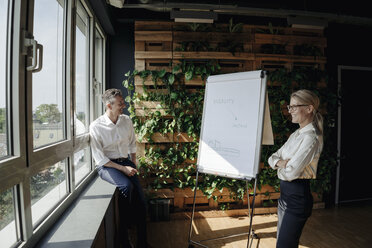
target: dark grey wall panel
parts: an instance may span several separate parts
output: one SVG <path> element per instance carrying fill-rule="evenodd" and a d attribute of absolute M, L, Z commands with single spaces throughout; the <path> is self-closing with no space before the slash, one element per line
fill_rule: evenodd
<path fill-rule="evenodd" d="M 122 90 L 124 97 L 127 96 L 127 90 L 123 87 L 122 83 L 125 78 L 125 73 L 134 70 L 134 23 L 127 23 L 126 24 L 122 24 L 118 27 L 116 35 L 109 38 L 108 53 L 110 57 L 108 58 L 107 71 L 108 75 L 106 88 L 117 88 Z M 124 113 L 128 114 L 127 109 Z"/>

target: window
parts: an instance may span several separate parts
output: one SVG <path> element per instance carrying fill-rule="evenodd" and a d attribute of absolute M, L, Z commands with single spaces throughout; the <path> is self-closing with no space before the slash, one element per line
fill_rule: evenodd
<path fill-rule="evenodd" d="M 104 68 L 104 58 L 103 60 L 104 54 L 104 39 L 101 33 L 98 28 L 96 28 L 95 33 L 95 72 L 94 89 L 93 87 L 94 93 L 94 114 L 95 114 L 94 118 L 96 118 L 103 113 L 103 104 L 101 100 L 102 92 L 103 92 Z"/>
<path fill-rule="evenodd" d="M 53 139 L 37 139 L 34 135 L 34 148 L 36 148 L 65 139 L 64 95 L 65 87 L 64 88 L 63 65 L 64 41 L 64 0 L 35 0 L 34 13 L 34 37 L 39 43 L 43 45 L 43 66 L 41 71 L 32 74 L 32 95 L 33 127 L 34 131 L 40 131 L 40 136 L 43 137 L 43 132 L 50 133 L 50 130 L 56 134 Z"/>
<path fill-rule="evenodd" d="M 53 208 L 57 204 L 65 197 L 67 193 L 66 172 L 66 160 L 63 160 L 31 177 L 30 189 L 31 191 L 31 200 L 32 222 L 34 226 L 37 226 L 43 219 Z"/>
<path fill-rule="evenodd" d="M 0 35 L 0 158 L 8 155 L 9 153 L 8 135 L 7 120 L 7 108 L 8 110 L 7 103 L 7 47 L 8 31 L 7 27 L 8 23 L 8 0 L 0 0 L 0 33 L 3 35 Z"/>
<path fill-rule="evenodd" d="M 0 193 L 0 240 L 2 247 L 9 247 L 17 242 L 18 239 L 16 229 L 15 215 L 14 206 L 14 201 L 13 192 L 12 188 Z"/>
<path fill-rule="evenodd" d="M 75 181 L 75 185 L 78 185 L 81 181 L 91 170 L 91 162 L 90 147 L 88 147 L 79 151 L 74 154 L 74 163 Z"/>
<path fill-rule="evenodd" d="M 75 79 L 76 85 L 75 91 L 76 101 L 75 117 L 76 119 L 76 134 L 78 135 L 84 133 L 88 131 L 89 121 L 89 45 L 90 19 L 88 14 L 80 2 L 78 0 L 77 4 L 76 25 L 76 45 L 75 49 L 76 75 Z"/>
<path fill-rule="evenodd" d="M 58 216 L 71 202 L 68 197 L 74 197 L 82 188 L 90 177 L 93 168 L 89 143 L 88 126 L 95 113 L 94 94 L 101 95 L 104 76 L 105 35 L 102 29 L 94 35 L 95 29 L 100 27 L 95 18 L 87 0 L 68 1 L 64 0 L 43 0 L 23 1 L 0 0 L 0 180 L 0 247 L 31 246 L 50 229 L 55 220 L 54 215 Z M 97 77 L 101 85 L 94 91 L 92 77 Z M 36 61 L 37 70 L 30 70 L 29 66 Z M 36 60 L 30 59 L 35 55 L 34 44 L 38 44 L 36 51 Z M 75 121 L 71 120 L 75 114 Z M 98 56 L 93 60 L 94 55 Z"/>

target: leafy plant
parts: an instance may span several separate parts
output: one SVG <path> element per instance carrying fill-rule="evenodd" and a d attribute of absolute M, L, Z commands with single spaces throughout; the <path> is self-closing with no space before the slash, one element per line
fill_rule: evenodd
<path fill-rule="evenodd" d="M 269 28 L 265 29 L 260 28 L 256 29 L 257 34 L 258 33 L 271 34 L 275 35 L 280 34 L 280 29 L 278 28 L 274 28 L 271 22 L 269 22 L 268 27 Z"/>
<path fill-rule="evenodd" d="M 315 68 L 307 67 L 296 68 L 291 71 L 284 69 L 276 70 L 268 74 L 269 85 L 268 90 L 270 105 L 270 111 L 273 129 L 275 136 L 274 146 L 264 146 L 262 152 L 262 158 L 265 165 L 264 169 L 259 174 L 259 182 L 274 186 L 280 184 L 276 178 L 276 174 L 268 165 L 267 160 L 269 156 L 283 145 L 287 139 L 289 134 L 299 127 L 292 124 L 289 118 L 282 111 L 282 107 L 288 100 L 290 92 L 305 88 L 314 91 L 320 98 L 322 104 L 321 108 L 328 114 L 324 116 L 324 146 L 318 166 L 317 175 L 317 179 L 311 181 L 311 187 L 313 192 L 324 193 L 330 192 L 332 179 L 334 175 L 337 161 L 337 152 L 335 142 L 335 124 L 338 102 L 336 93 L 328 88 L 318 88 L 316 83 L 322 80 L 328 81 L 326 72 Z M 274 86 L 269 82 L 279 82 L 281 86 Z"/>
<path fill-rule="evenodd" d="M 201 76 L 202 80 L 204 80 L 210 75 L 217 73 L 220 69 L 221 68 L 219 64 L 218 64 L 216 60 L 209 60 L 205 62 L 206 61 L 195 62 L 184 60 L 180 64 L 175 66 L 173 72 L 174 70 L 179 71 L 185 75 L 185 79 L 188 80 L 195 78 L 195 76 Z"/>
<path fill-rule="evenodd" d="M 180 42 L 180 44 L 181 46 L 176 48 L 176 51 L 210 51 L 214 50 L 210 47 L 209 42 L 205 41 L 182 41 L 184 42 Z"/>
<path fill-rule="evenodd" d="M 233 22 L 233 18 L 230 18 L 229 23 L 229 32 L 232 33 L 238 33 L 242 32 L 243 28 L 243 23 L 239 23 L 235 24 Z"/>
<path fill-rule="evenodd" d="M 307 44 L 302 44 L 300 45 L 295 45 L 293 49 L 293 51 L 294 55 L 309 56 L 311 56 L 318 57 L 323 55 L 321 49 L 318 47 L 313 45 Z"/>
<path fill-rule="evenodd" d="M 190 23 L 186 26 L 187 28 L 187 30 L 195 32 L 202 32 L 211 31 L 211 27 L 206 24 L 202 23 Z"/>
<path fill-rule="evenodd" d="M 148 70 L 128 72 L 123 83 L 130 95 L 125 100 L 130 103 L 129 109 L 138 138 L 147 140 L 144 156 L 139 157 L 140 168 L 145 180 L 149 180 L 150 187 L 155 189 L 164 188 L 190 188 L 195 189 L 196 181 L 196 168 L 195 161 L 198 150 L 198 138 L 200 132 L 204 94 L 204 86 L 188 88 L 187 81 L 200 76 L 204 81 L 209 75 L 219 74 L 220 66 L 216 60 L 182 60 L 176 64 L 171 64 L 169 68 L 155 71 Z M 267 162 L 269 156 L 281 147 L 286 141 L 291 133 L 299 127 L 292 123 L 285 107 L 289 100 L 290 92 L 302 88 L 310 89 L 317 93 L 321 99 L 322 107 L 326 113 L 324 121 L 324 149 L 319 162 L 317 179 L 311 182 L 312 191 L 320 193 L 329 192 L 336 163 L 337 155 L 334 140 L 337 100 L 334 91 L 327 88 L 318 88 L 318 82 L 328 80 L 326 72 L 314 67 L 295 67 L 291 70 L 282 68 L 268 73 L 268 92 L 270 103 L 270 111 L 275 141 L 273 146 L 263 146 L 261 154 L 261 161 L 264 165 L 259 174 L 257 183 L 259 188 L 263 185 L 269 185 L 279 192 L 279 180 L 275 171 L 270 168 Z M 246 191 L 246 182 L 238 180 L 203 174 L 198 183 L 198 187 L 208 198 L 218 199 L 212 194 L 225 188 L 231 192 L 231 197 L 235 199 L 242 199 Z M 212 49 L 207 41 L 181 42 L 180 51 L 206 51 Z M 235 40 L 232 42 L 220 43 L 215 50 L 229 49 L 230 52 L 243 51 L 242 43 Z M 158 102 L 158 109 L 141 107 L 145 114 L 140 116 L 135 115 L 135 104 L 148 101 Z M 285 44 L 274 45 L 263 47 L 264 52 L 272 54 L 285 54 Z M 152 138 L 156 133 L 175 137 L 173 143 L 156 143 Z M 135 77 L 141 78 L 143 82 L 152 80 L 153 84 L 149 85 L 142 84 L 143 92 L 134 92 L 134 81 Z M 210 30 L 211 26 L 192 24 L 188 26 L 193 32 Z M 178 142 L 177 138 L 180 133 L 188 135 L 192 139 L 187 143 Z M 239 32 L 241 25 L 235 24 L 230 19 L 229 32 Z M 269 24 L 268 29 L 262 32 L 274 34 L 279 34 L 280 30 Z M 307 48 L 309 52 L 316 53 L 316 49 Z M 274 201 L 270 200 L 264 204 L 272 205 Z M 253 188 L 253 182 L 249 182 L 249 189 Z M 230 206 L 220 205 L 225 209 Z"/>
<path fill-rule="evenodd" d="M 226 41 L 218 43 L 217 51 L 223 51 L 225 50 L 229 52 L 233 55 L 235 55 L 236 52 L 244 52 L 244 45 L 242 42 L 238 42 L 234 40 L 226 40 Z"/>
<path fill-rule="evenodd" d="M 285 54 L 287 53 L 286 48 L 285 50 L 286 45 L 280 44 L 262 44 L 260 50 L 261 48 L 261 53 L 268 54 Z"/>

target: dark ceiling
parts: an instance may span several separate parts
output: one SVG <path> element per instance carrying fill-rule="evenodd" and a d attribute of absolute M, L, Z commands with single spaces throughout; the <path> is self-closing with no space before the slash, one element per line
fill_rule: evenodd
<path fill-rule="evenodd" d="M 182 9 L 205 10 L 213 11 L 218 13 L 218 19 L 216 22 L 226 22 L 233 16 L 235 21 L 257 24 L 266 24 L 269 22 L 279 25 L 287 25 L 287 16 L 301 16 L 326 19 L 324 20 L 331 22 L 352 24 L 372 26 L 372 12 L 369 6 L 369 1 L 355 0 L 352 3 L 340 1 L 335 2 L 331 1 L 311 0 L 280 0 L 209 0 L 125 0 L 122 8 L 118 8 L 108 4 L 109 0 L 89 0 L 92 6 L 106 32 L 112 35 L 121 23 L 130 23 L 136 20 L 170 20 L 170 11 Z"/>
<path fill-rule="evenodd" d="M 203 5 L 208 6 L 214 6 L 217 8 L 222 8 L 227 7 L 239 9 L 240 8 L 253 8 L 276 9 L 281 9 L 297 11 L 302 11 L 326 13 L 349 16 L 364 17 L 372 17 L 372 12 L 370 6 L 369 1 L 356 0 L 351 2 L 315 0 L 274 0 L 125 0 L 124 4 L 124 8 L 128 7 L 131 5 L 136 5 L 141 4 L 145 9 L 146 6 L 157 5 L 160 7 L 164 6 L 165 8 L 180 5 L 177 7 L 186 7 L 189 5 L 199 6 Z"/>

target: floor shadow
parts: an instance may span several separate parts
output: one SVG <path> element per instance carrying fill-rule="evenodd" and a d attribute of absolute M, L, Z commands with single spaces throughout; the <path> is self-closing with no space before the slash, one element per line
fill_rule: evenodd
<path fill-rule="evenodd" d="M 221 247 L 231 242 L 248 240 L 249 224 L 249 218 L 230 218 L 233 219 L 246 222 L 238 227 L 229 228 L 219 227 L 220 229 L 211 226 L 207 219 L 198 218 L 193 220 L 193 231 L 191 240 L 196 242 L 205 244 L 211 247 Z M 186 247 L 188 246 L 190 224 L 191 220 L 171 220 L 173 221 L 153 222 L 149 222 L 149 240 L 155 248 L 163 248 Z M 258 230 L 269 228 L 276 227 L 277 223 L 276 221 L 269 221 L 269 222 L 253 224 L 252 228 L 259 238 L 253 242 L 259 244 L 259 239 L 274 238 L 276 237 L 276 232 L 261 232 Z M 174 236 L 177 236 L 177 241 L 174 241 Z M 169 244 L 163 243 L 168 240 Z M 232 236 L 234 237 L 224 238 L 227 236 Z M 164 231 L 165 228 L 169 231 Z M 211 240 L 209 239 L 217 239 L 218 240 Z M 156 235 L 153 235 L 155 231 Z"/>

